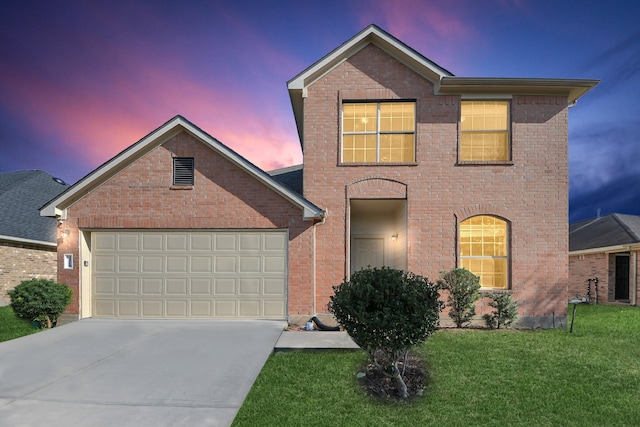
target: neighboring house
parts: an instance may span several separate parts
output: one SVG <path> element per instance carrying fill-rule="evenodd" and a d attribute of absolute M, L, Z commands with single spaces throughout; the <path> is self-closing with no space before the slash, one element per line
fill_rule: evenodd
<path fill-rule="evenodd" d="M 64 182 L 41 170 L 24 170 L 22 171 L 0 173 L 0 300 L 8 300 L 7 292 L 24 280 L 34 278 L 48 278 L 55 279 L 57 271 L 56 232 L 57 223 L 55 219 L 40 216 L 39 208 L 69 187 Z"/>
<path fill-rule="evenodd" d="M 287 318 L 294 323 L 325 312 L 334 287 L 352 272 L 367 265 L 399 267 L 436 280 L 441 270 L 463 265 L 480 276 L 483 289 L 511 292 L 520 305 L 520 327 L 558 327 L 566 320 L 568 268 L 567 213 L 568 209 L 567 108 L 598 83 L 592 80 L 484 78 L 458 78 L 377 27 L 372 24 L 287 83 L 304 156 L 304 166 L 265 173 L 184 118 L 177 116 L 85 177 L 42 209 L 42 215 L 61 219 L 58 255 L 70 267 L 59 271 L 58 279 L 77 289 L 69 312 L 81 317 L 219 317 Z"/>
<path fill-rule="evenodd" d="M 569 231 L 569 297 L 579 296 L 586 297 L 589 292 L 591 300 L 595 301 L 596 283 L 597 278 L 598 294 L 598 302 L 605 303 L 621 303 L 633 305 L 637 305 L 640 292 L 640 268 L 639 264 L 640 244 L 640 216 L 619 214 L 615 213 L 605 216 L 581 221 L 570 224 Z"/>

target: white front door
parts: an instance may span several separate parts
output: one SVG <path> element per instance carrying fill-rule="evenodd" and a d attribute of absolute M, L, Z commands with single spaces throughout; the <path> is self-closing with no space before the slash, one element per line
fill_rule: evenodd
<path fill-rule="evenodd" d="M 353 259 L 352 271 L 357 271 L 370 266 L 373 267 L 382 267 L 385 265 L 384 260 L 385 260 L 384 253 L 384 238 L 354 238 Z"/>

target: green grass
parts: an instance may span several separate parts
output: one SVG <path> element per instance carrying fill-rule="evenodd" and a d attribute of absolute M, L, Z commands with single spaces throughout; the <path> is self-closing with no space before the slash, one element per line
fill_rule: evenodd
<path fill-rule="evenodd" d="M 276 352 L 267 362 L 234 421 L 234 426 L 410 426 L 425 425 L 458 426 L 636 426 L 640 417 L 640 307 L 578 306 L 573 334 L 563 330 L 525 331 L 440 330 L 416 350 L 424 358 L 429 374 L 429 382 L 424 396 L 408 403 L 389 403 L 367 397 L 361 391 L 355 377 L 366 361 L 364 353 L 339 351 L 317 352 Z"/>
<path fill-rule="evenodd" d="M 39 330 L 32 326 L 31 322 L 19 318 L 15 315 L 11 306 L 0 307 L 0 342 L 6 341 L 17 338 L 37 332 Z"/>

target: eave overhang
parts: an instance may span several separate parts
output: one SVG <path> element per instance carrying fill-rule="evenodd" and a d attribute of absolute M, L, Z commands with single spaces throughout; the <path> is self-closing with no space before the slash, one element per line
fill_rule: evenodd
<path fill-rule="evenodd" d="M 566 96 L 568 104 L 572 104 L 598 84 L 600 80 L 574 79 L 519 78 L 483 78 L 444 76 L 436 87 L 436 94 L 445 95 L 497 96 L 502 95 L 543 95 Z"/>

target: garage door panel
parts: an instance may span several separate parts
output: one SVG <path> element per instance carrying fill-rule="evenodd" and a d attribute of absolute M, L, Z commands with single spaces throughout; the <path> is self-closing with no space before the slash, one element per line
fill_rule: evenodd
<path fill-rule="evenodd" d="M 164 280 L 161 278 L 152 278 L 144 277 L 140 280 L 142 281 L 141 291 L 141 295 L 147 295 L 145 296 L 156 295 L 162 295 L 163 293 Z"/>
<path fill-rule="evenodd" d="M 231 300 L 216 299 L 214 302 L 214 317 L 237 317 L 236 304 L 236 300 Z"/>
<path fill-rule="evenodd" d="M 216 256 L 214 263 L 215 267 L 214 270 L 214 274 L 225 273 L 237 273 L 237 257 L 233 256 Z"/>
<path fill-rule="evenodd" d="M 191 256 L 191 262 L 190 273 L 213 273 L 213 267 L 212 269 L 213 264 L 211 256 Z"/>
<path fill-rule="evenodd" d="M 146 252 L 154 251 L 158 252 L 162 252 L 164 249 L 164 239 L 162 234 L 157 234 L 143 233 L 141 236 L 143 244 L 141 249 Z"/>
<path fill-rule="evenodd" d="M 117 316 L 128 317 L 141 317 L 140 308 L 140 300 L 124 300 L 118 300 L 117 305 L 118 311 Z"/>
<path fill-rule="evenodd" d="M 92 270 L 93 316 L 98 317 L 185 318 L 191 317 L 204 318 L 216 317 L 233 318 L 286 318 L 287 231 L 234 231 L 164 232 L 132 232 L 120 231 L 92 233 Z"/>
<path fill-rule="evenodd" d="M 181 278 L 179 279 L 166 279 L 166 295 L 188 295 L 187 288 L 187 278 Z"/>
<path fill-rule="evenodd" d="M 101 277 L 95 279 L 94 291 L 94 295 L 99 296 L 106 296 L 104 295 L 112 296 L 116 295 L 116 282 L 117 282 L 115 277 Z"/>
<path fill-rule="evenodd" d="M 284 256 L 268 256 L 264 258 L 264 273 L 286 273 L 286 261 Z"/>
<path fill-rule="evenodd" d="M 188 250 L 188 234 L 172 233 L 166 235 L 166 247 L 167 251 L 175 251 L 184 252 Z"/>
<path fill-rule="evenodd" d="M 166 303 L 166 317 L 172 317 L 183 318 L 188 317 L 188 300 L 167 300 Z"/>
<path fill-rule="evenodd" d="M 190 290 L 191 295 L 211 295 L 213 287 L 213 279 L 209 278 L 192 278 L 191 281 L 191 292 Z"/>
<path fill-rule="evenodd" d="M 258 273 L 262 271 L 261 264 L 262 260 L 260 256 L 241 256 L 239 260 L 239 273 Z"/>
<path fill-rule="evenodd" d="M 101 317 L 116 317 L 117 315 L 116 306 L 117 300 L 110 300 L 94 299 L 93 312 L 94 316 Z"/>
<path fill-rule="evenodd" d="M 107 255 L 98 255 L 94 256 L 93 262 L 94 270 L 97 272 L 112 273 L 116 273 L 117 257 L 114 255 L 109 254 Z"/>
<path fill-rule="evenodd" d="M 138 252 L 140 249 L 140 236 L 137 234 L 121 234 L 117 236 L 117 243 L 118 251 L 131 251 Z"/>
<path fill-rule="evenodd" d="M 167 267 L 166 272 L 171 273 L 188 273 L 187 265 L 188 267 L 188 256 L 167 256 L 166 261 L 166 265 Z"/>
<path fill-rule="evenodd" d="M 240 278 L 239 281 L 239 286 L 238 295 L 253 295 L 255 296 L 260 295 L 261 282 L 260 278 Z"/>
<path fill-rule="evenodd" d="M 237 236 L 231 233 L 229 234 L 218 234 L 214 235 L 215 241 L 214 251 L 231 251 L 235 252 L 237 249 Z"/>
<path fill-rule="evenodd" d="M 281 278 L 265 278 L 263 286 L 263 295 L 274 296 L 286 296 L 286 281 Z"/>
<path fill-rule="evenodd" d="M 247 233 L 240 235 L 240 240 L 239 238 L 240 244 L 239 249 L 241 252 L 260 251 L 262 244 L 261 234 Z"/>
<path fill-rule="evenodd" d="M 150 256 L 146 255 L 142 257 L 142 273 L 164 273 L 164 257 L 160 256 Z"/>
<path fill-rule="evenodd" d="M 209 318 L 214 316 L 212 301 L 208 300 L 190 300 L 190 311 L 191 317 L 196 317 Z"/>
<path fill-rule="evenodd" d="M 127 255 L 122 255 L 118 257 L 117 269 L 119 273 L 135 273 L 139 272 L 139 259 L 137 256 Z"/>
<path fill-rule="evenodd" d="M 215 284 L 214 293 L 216 296 L 235 295 L 236 293 L 236 284 L 237 280 L 234 278 L 215 278 Z"/>
<path fill-rule="evenodd" d="M 118 294 L 123 295 L 139 295 L 138 284 L 138 279 L 134 278 L 120 277 L 117 282 L 118 283 L 117 290 Z"/>
<path fill-rule="evenodd" d="M 286 310 L 285 302 L 281 300 L 263 300 L 263 312 L 262 317 L 270 318 L 271 317 L 277 317 L 278 315 Z"/>

